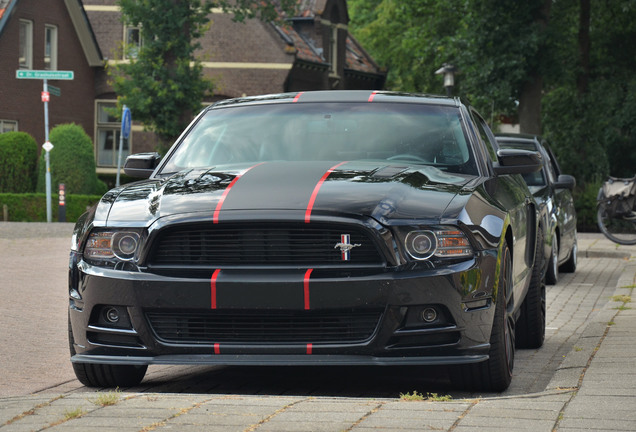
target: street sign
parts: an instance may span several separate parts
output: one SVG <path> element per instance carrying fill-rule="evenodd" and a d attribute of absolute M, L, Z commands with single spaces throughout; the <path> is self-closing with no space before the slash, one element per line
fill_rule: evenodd
<path fill-rule="evenodd" d="M 122 121 L 121 132 L 124 138 L 128 139 L 131 129 L 131 113 L 129 108 L 125 106 L 124 105 L 123 112 L 123 116 Z"/>
<path fill-rule="evenodd" d="M 42 147 L 47 153 L 51 151 L 54 147 L 51 142 L 47 141 Z"/>
<path fill-rule="evenodd" d="M 16 79 L 39 79 L 62 80 L 74 80 L 74 71 L 45 70 L 16 70 Z"/>
<path fill-rule="evenodd" d="M 50 94 L 56 96 L 61 96 L 61 89 L 58 87 L 48 84 L 47 83 L 47 88 Z"/>
<path fill-rule="evenodd" d="M 41 94 L 41 98 L 42 102 L 49 102 L 50 100 L 50 93 L 48 92 L 42 91 Z"/>

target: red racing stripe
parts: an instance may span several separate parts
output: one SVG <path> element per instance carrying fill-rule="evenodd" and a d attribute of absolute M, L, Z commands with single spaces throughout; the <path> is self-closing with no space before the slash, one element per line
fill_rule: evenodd
<path fill-rule="evenodd" d="M 368 100 L 368 102 L 372 102 L 375 96 L 378 92 L 379 91 L 373 91 L 369 97 Z"/>
<path fill-rule="evenodd" d="M 214 346 L 214 353 L 218 355 L 219 353 L 220 355 L 220 345 L 219 343 L 215 343 Z"/>
<path fill-rule="evenodd" d="M 216 301 L 217 293 L 217 289 L 216 284 L 218 276 L 221 270 L 220 269 L 216 269 L 212 275 L 211 280 L 211 309 L 216 309 L 217 307 L 217 299 Z"/>
<path fill-rule="evenodd" d="M 307 355 L 311 355 L 313 350 L 313 345 L 312 343 L 308 343 L 306 347 L 306 351 Z"/>
<path fill-rule="evenodd" d="M 309 287 L 310 276 L 313 270 L 314 269 L 310 269 L 305 272 L 305 273 L 303 281 L 304 287 L 304 306 L 305 310 L 309 310 L 310 308 Z"/>
<path fill-rule="evenodd" d="M 344 164 L 348 161 L 344 161 L 334 166 L 327 170 L 318 182 L 315 187 L 310 198 L 306 211 L 305 216 L 305 224 L 310 222 L 311 213 L 318 193 L 322 185 L 327 178 L 335 169 Z"/>
<path fill-rule="evenodd" d="M 265 162 L 261 162 L 247 169 L 243 172 L 239 174 L 235 177 L 224 191 L 221 197 L 218 202 L 213 215 L 213 223 L 216 224 L 219 222 L 219 214 L 225 200 L 231 189 L 239 179 L 241 177 L 246 173 L 257 166 L 262 164 Z"/>
<path fill-rule="evenodd" d="M 294 97 L 293 102 L 294 103 L 296 103 L 300 97 L 304 92 L 300 92 Z"/>

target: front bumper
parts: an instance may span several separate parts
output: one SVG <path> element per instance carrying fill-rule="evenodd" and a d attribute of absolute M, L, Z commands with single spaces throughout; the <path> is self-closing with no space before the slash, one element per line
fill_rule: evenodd
<path fill-rule="evenodd" d="M 494 316 L 493 287 L 496 271 L 496 251 L 480 251 L 473 259 L 441 268 L 407 269 L 371 274 L 342 274 L 316 269 L 308 274 L 307 270 L 224 270 L 205 277 L 178 278 L 140 272 L 106 269 L 89 265 L 76 253 L 71 253 L 69 316 L 73 338 L 73 362 L 110 364 L 255 365 L 435 365 L 479 362 L 488 359 L 490 333 Z M 436 313 L 435 319 L 428 323 L 421 318 L 424 311 L 433 308 Z M 116 322 L 107 321 L 107 312 L 114 308 L 120 319 Z"/>

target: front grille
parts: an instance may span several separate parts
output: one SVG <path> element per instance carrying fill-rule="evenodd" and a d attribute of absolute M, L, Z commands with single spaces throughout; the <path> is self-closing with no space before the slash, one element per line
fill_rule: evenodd
<path fill-rule="evenodd" d="M 312 267 L 320 265 L 381 265 L 383 261 L 371 238 L 360 228 L 349 226 L 327 226 L 299 224 L 232 224 L 214 225 L 210 223 L 185 225 L 167 228 L 160 233 L 151 248 L 152 252 L 149 261 L 149 265 L 168 266 L 207 266 L 213 268 L 225 266 L 275 265 L 286 265 Z M 350 244 L 357 245 L 350 250 L 348 260 L 344 260 L 340 249 L 334 247 L 341 242 L 341 234 L 350 234 Z"/>
<path fill-rule="evenodd" d="M 362 342 L 371 338 L 383 314 L 379 311 L 354 311 L 348 310 L 335 312 L 305 311 L 252 311 L 230 312 L 215 311 L 197 312 L 147 312 L 146 316 L 150 325 L 160 340 L 173 343 L 204 343 L 223 342 L 246 343 L 310 343 L 318 342 L 349 343 Z"/>

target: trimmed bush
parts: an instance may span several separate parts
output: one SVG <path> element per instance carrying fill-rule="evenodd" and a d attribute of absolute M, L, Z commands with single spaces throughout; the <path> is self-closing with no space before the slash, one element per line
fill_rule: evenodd
<path fill-rule="evenodd" d="M 24 132 L 8 132 L 0 134 L 0 193 L 26 193 L 35 191 L 38 155 L 38 146 L 34 138 Z"/>
<path fill-rule="evenodd" d="M 97 178 L 92 141 L 80 125 L 73 124 L 61 124 L 51 130 L 49 138 L 54 147 L 49 153 L 50 158 L 51 185 L 53 190 L 57 190 L 57 185 L 61 183 L 65 184 L 67 194 L 77 194 L 81 195 L 102 194 L 106 192 L 107 188 L 105 184 Z M 37 186 L 37 192 L 45 192 L 45 173 L 46 169 L 45 152 L 42 150 Z"/>
<path fill-rule="evenodd" d="M 18 222 L 47 222 L 46 207 L 46 195 L 41 193 L 31 193 L 29 194 L 0 194 L 0 215 L 2 215 L 2 207 L 7 204 L 8 210 L 9 221 Z M 76 222 L 79 217 L 85 212 L 87 208 L 98 202 L 102 196 L 94 195 L 65 195 L 66 219 L 67 222 Z M 52 194 L 52 220 L 57 222 L 59 213 L 59 199 L 57 194 Z"/>

